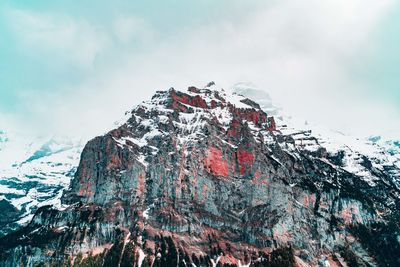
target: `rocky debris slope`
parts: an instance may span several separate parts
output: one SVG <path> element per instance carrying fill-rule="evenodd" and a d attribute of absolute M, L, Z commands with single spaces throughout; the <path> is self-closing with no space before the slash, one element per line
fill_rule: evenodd
<path fill-rule="evenodd" d="M 68 187 L 71 179 L 76 171 L 82 149 L 80 142 L 62 138 L 39 137 L 32 139 L 23 137 L 15 133 L 9 134 L 4 131 L 0 131 L 0 208 L 1 212 L 0 225 L 0 236 L 4 235 L 19 228 L 30 221 L 36 211 L 40 206 L 53 205 L 60 207 L 61 203 L 60 200 L 63 190 Z"/>
<path fill-rule="evenodd" d="M 47 207 L 41 207 L 27 227 L 0 239 L 0 266 L 68 265 L 83 266 L 398 266 L 400 253 L 399 186 L 398 165 L 388 159 L 380 158 L 381 163 L 361 154 L 353 163 L 363 168 L 361 173 L 348 168 L 347 151 L 332 151 L 307 132 L 295 133 L 286 127 L 278 125 L 273 117 L 266 114 L 256 102 L 236 94 L 214 89 L 213 83 L 204 89 L 190 87 L 186 93 L 172 89 L 157 92 L 152 99 L 137 106 L 126 123 L 104 135 L 89 141 L 83 150 L 76 174 L 62 200 L 69 207 L 63 210 Z"/>

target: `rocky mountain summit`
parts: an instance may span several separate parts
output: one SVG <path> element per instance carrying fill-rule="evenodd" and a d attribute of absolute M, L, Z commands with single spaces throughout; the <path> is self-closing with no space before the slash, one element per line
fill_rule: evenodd
<path fill-rule="evenodd" d="M 379 147 L 372 153 L 364 154 L 347 146 L 332 148 L 332 143 L 326 142 L 306 131 L 296 131 L 285 125 L 280 125 L 254 101 L 238 94 L 216 89 L 214 83 L 204 88 L 189 87 L 187 93 L 173 89 L 157 92 L 151 100 L 142 103 L 132 110 L 126 123 L 102 136 L 97 137 L 88 142 L 83 150 L 78 168 L 69 188 L 62 197 L 63 207 L 42 206 L 27 226 L 0 239 L 0 266 L 240 266 L 400 266 L 400 182 L 398 158 Z"/>

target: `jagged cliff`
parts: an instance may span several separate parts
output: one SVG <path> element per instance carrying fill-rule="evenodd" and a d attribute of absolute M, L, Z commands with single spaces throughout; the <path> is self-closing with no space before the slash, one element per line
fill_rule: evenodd
<path fill-rule="evenodd" d="M 157 92 L 152 99 L 137 106 L 126 123 L 104 135 L 89 141 L 82 152 L 80 163 L 69 190 L 63 196 L 64 210 L 47 207 L 40 208 L 29 225 L 19 231 L 0 239 L 0 266 L 72 266 L 319 266 L 398 266 L 400 252 L 399 177 L 393 169 L 377 168 L 368 157 L 361 158 L 360 164 L 368 171 L 368 178 L 344 169 L 344 152 L 330 153 L 316 139 L 308 138 L 314 142 L 313 150 L 297 144 L 295 138 L 280 131 L 273 118 L 265 113 L 256 102 L 236 94 L 214 90 L 211 84 L 202 90 L 191 86 L 186 93 L 173 90 Z"/>

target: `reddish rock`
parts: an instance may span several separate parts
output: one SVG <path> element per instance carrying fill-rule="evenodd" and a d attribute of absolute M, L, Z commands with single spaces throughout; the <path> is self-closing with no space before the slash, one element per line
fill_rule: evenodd
<path fill-rule="evenodd" d="M 177 108 L 180 107 L 179 103 L 187 105 L 194 107 L 206 109 L 208 108 L 207 104 L 203 98 L 199 95 L 193 96 L 186 94 L 182 93 L 178 93 L 174 90 L 171 90 L 172 106 L 173 108 Z M 187 112 L 187 110 L 180 110 L 183 112 Z"/>
<path fill-rule="evenodd" d="M 240 173 L 241 175 L 245 174 L 246 170 L 252 169 L 251 168 L 251 167 L 254 161 L 255 157 L 253 153 L 243 149 L 239 149 L 236 153 L 237 159 L 239 163 Z"/>
<path fill-rule="evenodd" d="M 270 132 L 276 131 L 276 123 L 274 117 L 268 117 L 268 125 L 269 125 L 267 129 Z"/>
<path fill-rule="evenodd" d="M 238 130 L 241 125 L 241 123 L 238 119 L 234 118 L 233 118 L 230 124 L 230 126 L 227 133 L 229 135 L 227 136 L 234 137 L 238 137 Z"/>
<path fill-rule="evenodd" d="M 215 100 L 211 100 L 211 108 L 213 109 L 217 107 L 217 102 Z"/>
<path fill-rule="evenodd" d="M 204 164 L 207 171 L 212 174 L 217 176 L 228 177 L 229 173 L 229 170 L 228 161 L 223 159 L 223 154 L 221 150 L 215 147 L 210 147 L 207 152 L 207 156 L 204 160 Z"/>

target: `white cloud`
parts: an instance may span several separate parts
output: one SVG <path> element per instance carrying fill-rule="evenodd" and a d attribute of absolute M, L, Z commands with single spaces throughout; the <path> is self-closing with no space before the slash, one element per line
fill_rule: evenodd
<path fill-rule="evenodd" d="M 52 60 L 58 64 L 61 62 L 66 63 L 71 63 L 79 67 L 87 68 L 92 66 L 95 60 L 97 55 L 107 48 L 110 42 L 107 36 L 99 29 L 95 26 L 84 20 L 79 20 L 60 14 L 46 14 L 34 12 L 26 10 L 9 9 L 7 14 L 9 22 L 21 48 L 31 55 L 37 53 L 42 56 L 42 60 Z"/>
<path fill-rule="evenodd" d="M 202 86 L 212 79 L 225 88 L 241 80 L 249 80 L 266 90 L 291 114 L 338 128 L 344 128 L 351 132 L 368 134 L 393 132 L 400 134 L 400 127 L 390 123 L 399 118 L 398 110 L 382 100 L 372 98 L 371 88 L 349 75 L 349 64 L 364 55 L 360 53 L 360 48 L 369 45 L 372 33 L 379 28 L 379 24 L 393 4 L 394 0 L 306 0 L 282 0 L 242 14 L 234 19 L 224 18 L 194 28 L 176 27 L 175 35 L 164 39 L 143 19 L 123 16 L 109 19 L 111 31 L 105 28 L 98 29 L 92 24 L 67 18 L 61 20 L 53 16 L 39 17 L 24 13 L 20 14 L 16 27 L 21 39 L 30 44 L 44 45 L 59 53 L 68 52 L 66 58 L 73 57 L 83 64 L 91 64 L 98 53 L 106 49 L 110 55 L 120 59 L 116 64 L 113 60 L 105 67 L 97 70 L 83 83 L 76 88 L 71 89 L 69 95 L 55 95 L 46 107 L 52 113 L 38 112 L 41 118 L 46 117 L 51 127 L 68 132 L 91 135 L 100 133 L 126 110 L 142 100 L 151 96 L 152 92 L 172 86 L 182 89 L 191 84 Z M 111 41 L 115 35 L 120 43 L 128 43 L 136 39 L 148 45 L 150 39 L 154 45 L 144 53 L 137 53 L 136 48 L 120 51 Z"/>
<path fill-rule="evenodd" d="M 151 28 L 143 19 L 131 16 L 119 16 L 114 20 L 113 25 L 113 29 L 118 39 L 121 43 L 128 43 L 133 41 L 146 42 L 150 42 L 153 38 L 153 33 Z"/>

